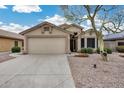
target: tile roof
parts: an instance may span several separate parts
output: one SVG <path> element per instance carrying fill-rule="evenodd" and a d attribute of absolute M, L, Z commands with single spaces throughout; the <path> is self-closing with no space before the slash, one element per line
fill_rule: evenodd
<path fill-rule="evenodd" d="M 106 35 L 104 36 L 104 40 L 115 40 L 120 39 L 124 39 L 124 30 L 123 32 L 112 34 Z"/>
<path fill-rule="evenodd" d="M 0 37 L 12 38 L 13 39 L 19 39 L 23 40 L 24 38 L 22 35 L 15 33 L 7 31 L 0 29 Z"/>
<path fill-rule="evenodd" d="M 55 25 L 55 24 L 50 23 L 50 22 L 45 21 L 41 23 L 28 29 L 21 32 L 20 34 L 23 35 L 29 32 L 41 27 L 46 24 L 50 25 L 55 28 L 60 30 L 61 31 L 66 32 L 64 33 L 69 33 L 70 35 L 71 32 L 60 27 Z"/>

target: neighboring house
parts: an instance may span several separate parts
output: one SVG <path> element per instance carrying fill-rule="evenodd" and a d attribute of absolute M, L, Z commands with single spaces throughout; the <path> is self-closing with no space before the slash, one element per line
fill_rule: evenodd
<path fill-rule="evenodd" d="M 22 48 L 24 44 L 23 43 L 23 38 L 24 40 L 23 36 L 18 34 L 6 31 L 0 29 L 0 52 L 6 52 L 12 50 L 10 49 L 16 45 Z"/>
<path fill-rule="evenodd" d="M 29 53 L 44 54 L 51 54 L 68 53 L 77 51 L 81 49 L 81 48 L 85 48 L 90 47 L 95 49 L 96 47 L 97 49 L 97 39 L 95 33 L 91 30 L 83 32 L 83 27 L 80 26 L 75 24 L 70 24 L 72 25 L 65 24 L 58 26 L 55 25 L 51 23 L 47 22 L 43 22 L 43 23 L 37 25 L 20 33 L 22 36 L 23 34 L 25 39 L 24 42 L 25 48 L 24 46 L 25 52 Z M 74 35 L 75 33 L 75 37 Z"/>
<path fill-rule="evenodd" d="M 124 47 L 124 32 L 120 32 L 120 33 L 111 34 L 107 35 L 104 36 L 104 39 L 105 47 L 110 48 L 114 51 L 115 51 L 117 46 L 122 46 L 123 45 Z"/>

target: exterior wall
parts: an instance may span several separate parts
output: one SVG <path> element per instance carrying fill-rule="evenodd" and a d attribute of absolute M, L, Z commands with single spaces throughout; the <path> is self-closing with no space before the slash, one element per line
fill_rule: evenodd
<path fill-rule="evenodd" d="M 77 42 L 78 50 L 82 49 L 81 48 L 81 36 L 79 36 Z"/>
<path fill-rule="evenodd" d="M 10 39 L 4 38 L 0 38 L 0 52 L 11 51 L 11 48 L 14 47 L 15 43 L 15 41 L 18 41 L 18 46 L 22 48 L 22 41 L 20 40 Z"/>
<path fill-rule="evenodd" d="M 42 34 L 43 30 L 43 27 L 39 28 L 30 32 L 29 32 L 24 35 L 66 35 L 68 34 L 54 28 L 52 29 L 52 33 L 49 33 L 49 31 L 47 31 L 43 33 Z"/>
<path fill-rule="evenodd" d="M 70 50 L 70 34 L 63 32 L 58 29 L 56 29 L 52 27 L 49 25 L 45 25 L 35 30 L 29 32 L 24 35 L 25 37 L 24 43 L 25 47 L 24 48 L 27 53 L 28 51 L 27 52 L 28 48 L 28 38 L 35 37 L 47 37 L 52 36 L 54 37 L 59 36 L 65 36 L 67 38 L 66 41 L 66 46 L 68 47 L 66 47 L 69 54 Z M 81 38 L 84 38 L 85 42 L 85 48 L 87 48 L 87 38 L 95 38 L 95 50 L 97 47 L 97 38 L 95 34 L 95 33 L 90 34 L 90 32 L 86 32 L 86 33 L 79 36 L 77 40 L 77 49 L 80 50 L 81 48 Z M 81 29 L 76 27 L 72 27 L 74 26 L 67 28 L 66 30 L 70 31 L 71 32 L 78 32 L 78 35 L 81 31 Z M 49 33 L 49 31 L 47 31 L 43 32 L 43 28 L 46 26 L 49 26 L 51 28 L 51 32 L 53 33 Z"/>
<path fill-rule="evenodd" d="M 118 42 L 124 42 L 124 38 L 123 40 L 116 40 L 115 42 L 116 48 L 118 46 Z"/>
<path fill-rule="evenodd" d="M 24 46 L 23 41 L 19 40 L 18 41 L 18 45 L 21 49 L 22 51 L 24 48 Z"/>
<path fill-rule="evenodd" d="M 81 31 L 81 29 L 76 27 L 70 26 L 72 27 L 67 28 L 66 30 L 70 31 L 71 32 L 77 32 L 79 35 Z M 81 37 L 79 36 L 77 40 L 77 50 L 80 50 L 81 48 Z M 69 47 L 68 45 L 70 51 L 70 35 L 69 37 Z"/>
<path fill-rule="evenodd" d="M 84 38 L 84 48 L 87 48 L 87 38 L 95 38 L 95 50 L 97 47 L 97 38 L 95 34 L 96 33 L 89 34 L 91 33 L 87 32 L 86 33 L 81 35 L 78 39 L 78 50 L 82 49 L 81 48 L 81 38 Z"/>
<path fill-rule="evenodd" d="M 97 38 L 95 33 L 90 34 L 90 32 L 86 32 L 86 33 L 79 36 L 77 40 L 77 49 L 80 50 L 81 48 L 81 38 L 84 38 L 84 43 L 85 41 L 84 47 L 87 48 L 87 38 L 95 38 L 95 50 L 97 47 Z M 65 30 L 67 30 L 73 32 L 78 32 L 78 35 L 81 31 L 81 29 L 76 27 L 70 27 Z M 98 44 L 98 46 L 99 46 L 99 45 Z"/>
<path fill-rule="evenodd" d="M 115 51 L 116 45 L 115 41 L 104 41 L 104 44 L 105 48 L 110 48 L 114 51 Z"/>
<path fill-rule="evenodd" d="M 49 26 L 51 28 L 51 33 L 48 31 L 43 32 L 43 27 L 47 25 L 45 25 L 35 30 L 29 32 L 24 35 L 25 36 L 24 45 L 26 46 L 24 48 L 25 49 L 25 52 L 28 52 L 28 38 L 31 38 L 33 37 L 36 38 L 36 37 L 45 38 L 46 37 L 46 38 L 52 38 L 55 37 L 55 38 L 58 37 L 58 38 L 60 37 L 63 36 L 63 37 L 66 37 L 66 42 L 65 42 L 66 43 L 66 50 L 68 52 L 70 51 L 69 41 L 70 42 L 70 35 L 68 33 L 63 32 L 56 28 L 53 28 L 53 27 Z M 47 26 L 48 26 L 48 25 Z M 43 33 L 42 32 L 43 32 Z"/>
<path fill-rule="evenodd" d="M 70 53 L 71 52 L 70 47 L 70 35 L 67 35 L 67 41 L 66 39 L 67 43 L 67 53 Z"/>
<path fill-rule="evenodd" d="M 71 32 L 78 32 L 78 33 L 82 30 L 76 27 L 70 27 L 65 30 L 67 30 Z"/>
<path fill-rule="evenodd" d="M 114 51 L 116 51 L 116 47 L 118 46 L 118 42 L 124 42 L 124 38 L 123 40 L 119 40 L 111 41 L 104 41 L 104 43 L 106 48 L 110 48 Z"/>

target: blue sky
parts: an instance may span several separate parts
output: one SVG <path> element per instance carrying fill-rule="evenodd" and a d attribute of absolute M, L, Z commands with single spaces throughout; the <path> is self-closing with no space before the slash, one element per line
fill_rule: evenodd
<path fill-rule="evenodd" d="M 18 33 L 35 25 L 42 22 L 43 21 L 48 21 L 57 25 L 62 24 L 66 22 L 68 21 L 63 17 L 63 14 L 59 6 L 57 5 L 31 5 L 33 6 L 27 5 L 20 6 L 12 5 L 0 5 L 0 29 L 2 29 Z M 90 24 L 89 20 L 88 22 L 87 20 L 84 25 L 83 23 L 82 26 L 87 29 Z M 97 17 L 96 19 L 96 20 L 99 25 L 100 21 Z M 124 9 L 124 6 L 121 6 L 119 10 Z M 114 13 L 115 12 L 117 11 L 112 11 L 110 15 Z M 102 15 L 102 11 L 101 13 L 98 15 Z M 110 6 L 105 6 L 108 7 Z"/>
<path fill-rule="evenodd" d="M 0 6 L 0 29 L 2 29 L 18 33 L 21 31 L 22 31 L 35 25 L 42 22 L 43 21 L 48 21 L 46 20 L 53 21 L 55 19 L 57 20 L 58 17 L 61 21 L 66 20 L 63 17 L 60 16 L 62 16 L 62 12 L 60 11 L 60 7 L 56 5 L 51 5 L 53 6 L 48 5 L 44 5 L 40 6 L 36 5 L 32 6 L 19 6 L 9 5 L 3 6 L 4 5 Z M 51 19 L 52 18 L 54 19 Z"/>
<path fill-rule="evenodd" d="M 45 19 L 46 16 L 52 17 L 53 16 L 56 14 L 59 14 L 60 12 L 60 10 L 58 6 L 39 6 L 41 9 L 41 11 L 39 12 L 23 13 L 20 13 L 16 11 L 14 13 L 12 9 L 13 9 L 13 6 L 5 6 L 8 8 L 4 9 L 0 9 L 0 21 L 7 23 L 16 23 L 26 25 L 31 25 L 37 23 L 37 20 L 40 19 Z"/>

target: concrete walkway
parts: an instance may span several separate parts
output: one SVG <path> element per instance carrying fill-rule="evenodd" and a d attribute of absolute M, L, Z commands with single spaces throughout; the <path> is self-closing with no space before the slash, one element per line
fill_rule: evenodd
<path fill-rule="evenodd" d="M 11 88 L 28 88 L 26 87 L 33 88 L 66 88 L 70 88 L 75 87 L 74 85 L 74 81 L 73 81 L 68 62 L 66 55 L 24 55 L 22 56 L 21 56 L 3 63 L 0 63 L 0 87 Z"/>
<path fill-rule="evenodd" d="M 8 54 L 9 56 L 9 52 L 0 52 L 0 56 L 3 55 L 4 55 Z"/>

